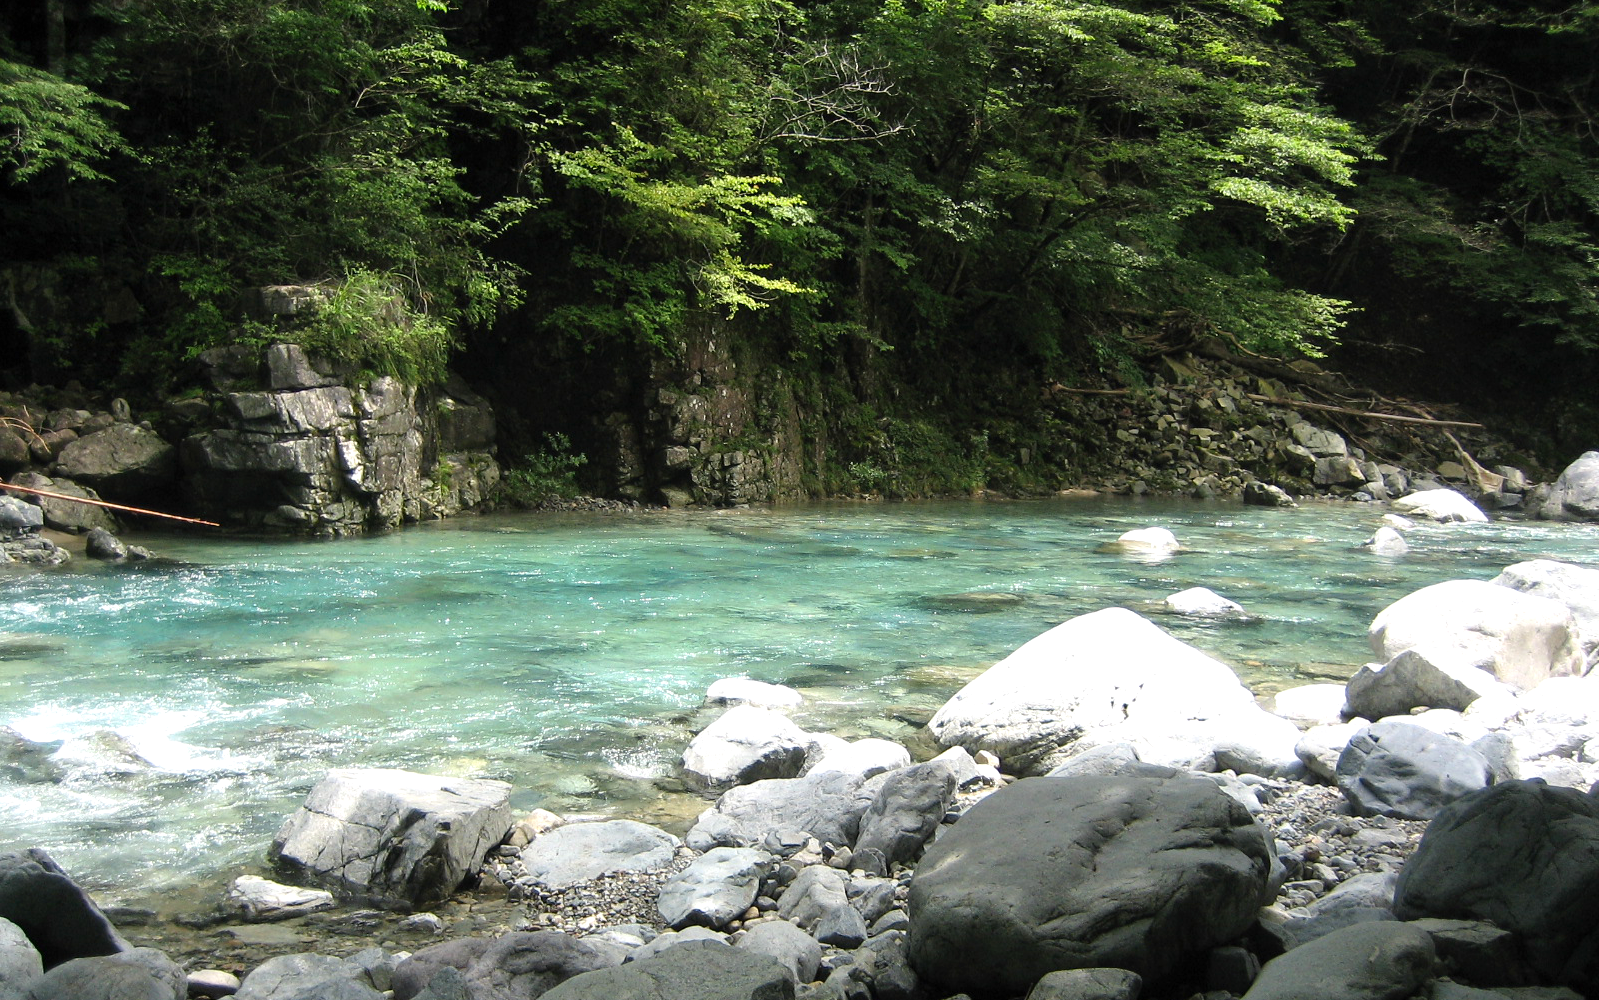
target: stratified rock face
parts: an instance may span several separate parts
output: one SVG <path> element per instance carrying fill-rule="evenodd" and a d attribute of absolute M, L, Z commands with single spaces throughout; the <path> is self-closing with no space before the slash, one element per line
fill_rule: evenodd
<path fill-rule="evenodd" d="M 1525 957 L 1540 975 L 1591 996 L 1599 989 L 1599 800 L 1574 789 L 1553 787 L 1538 781 L 1508 781 L 1462 799 L 1444 809 L 1429 826 L 1417 850 L 1401 872 L 1395 891 L 1394 912 L 1401 920 L 1430 917 L 1488 921 L 1517 935 Z"/>
<path fill-rule="evenodd" d="M 1243 932 L 1255 917 L 1268 886 L 1271 852 L 1267 836 L 1240 803 L 1204 778 L 1080 777 L 1024 779 L 977 804 L 928 849 L 911 882 L 909 958 L 934 996 L 965 992 L 977 997 L 1022 996 L 1044 974 L 1058 969 L 1112 967 L 1157 979 L 1182 962 Z"/>
<path fill-rule="evenodd" d="M 341 892 L 412 905 L 422 905 L 448 898 L 475 871 L 488 851 L 503 840 L 512 825 L 508 783 L 488 780 L 443 778 L 390 769 L 335 769 L 310 792 L 304 805 L 285 821 L 269 850 L 269 857 Z"/>
<path fill-rule="evenodd" d="M 244 391 L 227 379 L 219 396 L 222 424 L 194 432 L 183 440 L 180 451 L 183 484 L 197 508 L 238 524 L 322 535 L 348 534 L 452 514 L 481 503 L 501 476 L 493 455 L 493 415 L 487 403 L 454 378 L 442 389 L 419 390 L 390 377 L 376 378 L 353 390 L 323 375 L 292 345 L 276 345 L 262 364 L 267 391 Z"/>

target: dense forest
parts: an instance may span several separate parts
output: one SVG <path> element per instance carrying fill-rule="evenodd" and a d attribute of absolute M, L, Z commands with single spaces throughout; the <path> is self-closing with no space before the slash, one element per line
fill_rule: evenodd
<path fill-rule="evenodd" d="M 813 491 L 836 490 L 920 453 L 967 467 L 930 485 L 957 485 L 1050 445 L 1041 386 L 1138 386 L 1150 352 L 1207 339 L 1244 354 L 1323 360 L 1384 391 L 1467 403 L 1554 464 L 1593 444 L 1599 413 L 1590 387 L 1599 355 L 1599 5 L 1531 0 L 1010 0 L 15 0 L 0 9 L 0 270 L 10 307 L 0 319 L 0 369 L 9 385 L 77 379 L 146 401 L 181 388 L 186 361 L 211 346 L 282 336 L 239 306 L 247 286 L 320 282 L 328 301 L 298 339 L 358 366 L 426 382 L 454 367 L 493 396 L 515 453 L 597 449 L 595 407 L 644 374 L 684 370 L 687 345 L 714 338 L 743 365 L 778 380 L 834 444 L 809 473 Z"/>

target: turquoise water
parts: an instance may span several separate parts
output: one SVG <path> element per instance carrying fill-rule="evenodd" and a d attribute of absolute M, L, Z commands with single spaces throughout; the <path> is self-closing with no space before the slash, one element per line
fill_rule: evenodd
<path fill-rule="evenodd" d="M 1511 562 L 1543 556 L 1599 565 L 1599 527 L 1516 522 L 1416 527 L 1408 556 L 1386 560 L 1354 547 L 1379 524 L 1380 509 L 1339 504 L 1280 511 L 1224 503 L 1059 498 L 1051 501 L 808 506 L 770 511 L 466 517 L 370 539 L 284 543 L 160 536 L 144 540 L 165 559 L 122 569 L 76 563 L 65 571 L 0 575 L 0 721 L 33 740 L 57 741 L 104 729 L 122 734 L 156 767 L 123 778 L 78 774 L 59 784 L 0 783 L 0 851 L 40 845 L 100 895 L 140 904 L 258 870 L 274 830 L 328 767 L 390 766 L 511 781 L 519 807 L 640 817 L 680 830 L 705 803 L 672 790 L 671 772 L 694 729 L 704 689 L 718 677 L 743 675 L 802 688 L 809 702 L 798 718 L 809 729 L 902 739 L 968 679 L 1038 632 L 1075 615 L 1118 604 L 1149 614 L 1179 637 L 1230 663 L 1258 691 L 1347 676 L 1366 659 L 1365 627 L 1380 608 L 1420 586 L 1457 577 L 1489 578 Z M 1201 584 L 1243 604 L 1251 619 L 1202 623 L 1158 613 L 1164 595 Z M 1151 524 L 1172 528 L 1186 548 L 1166 561 L 1144 562 L 1104 547 L 1125 530 Z"/>

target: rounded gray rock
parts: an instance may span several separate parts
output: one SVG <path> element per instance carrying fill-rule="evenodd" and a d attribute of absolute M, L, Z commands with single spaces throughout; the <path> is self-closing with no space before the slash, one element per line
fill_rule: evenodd
<path fill-rule="evenodd" d="M 960 991 L 981 997 L 1021 995 L 1049 971 L 1077 968 L 1123 968 L 1156 980 L 1182 963 L 1238 936 L 1252 923 L 1267 891 L 1272 857 L 1268 836 L 1241 803 L 1204 778 L 1081 777 L 1025 779 L 980 801 L 930 847 L 911 881 L 909 957 L 924 981 L 940 995 Z"/>
<path fill-rule="evenodd" d="M 1574 789 L 1553 787 L 1536 780 L 1506 782 L 1455 802 L 1433 819 L 1414 854 L 1402 870 L 1396 886 L 1394 908 L 1400 919 L 1431 917 L 1486 921 L 1516 934 L 1530 965 L 1545 977 L 1593 996 L 1599 989 L 1599 801 Z"/>

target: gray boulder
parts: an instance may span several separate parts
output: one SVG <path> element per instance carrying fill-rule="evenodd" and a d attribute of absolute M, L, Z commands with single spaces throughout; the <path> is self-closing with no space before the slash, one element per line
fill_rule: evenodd
<path fill-rule="evenodd" d="M 615 820 L 603 822 L 571 823 L 542 834 L 521 851 L 521 862 L 530 877 L 552 888 L 563 888 L 612 872 L 639 872 L 659 869 L 670 862 L 681 842 L 678 838 L 655 827 L 629 820 Z"/>
<path fill-rule="evenodd" d="M 650 941 L 628 953 L 626 961 L 635 962 L 650 958 L 682 945 L 692 943 L 709 943 L 721 947 L 729 947 L 729 939 L 727 934 L 702 926 L 690 926 L 678 931 L 667 930 L 653 937 Z"/>
<path fill-rule="evenodd" d="M 1591 521 L 1599 520 L 1599 451 L 1590 451 L 1581 455 L 1564 470 L 1554 483 L 1537 511 L 1537 517 L 1547 520 Z"/>
<path fill-rule="evenodd" d="M 44 517 L 42 509 L 34 504 L 27 502 L 10 493 L 0 493 L 0 539 L 9 540 L 35 534 L 44 526 Z"/>
<path fill-rule="evenodd" d="M 798 875 L 786 888 L 778 904 L 778 915 L 784 919 L 815 935 L 819 924 L 831 914 L 848 909 L 860 919 L 858 912 L 848 903 L 845 876 L 837 870 L 824 865 L 812 865 L 801 869 Z"/>
<path fill-rule="evenodd" d="M 148 948 L 137 948 L 121 954 L 73 959 L 55 967 L 27 986 L 25 1000 L 186 1000 L 188 994 L 186 977 L 180 968 L 162 952 Z"/>
<path fill-rule="evenodd" d="M 303 805 L 283 823 L 268 851 L 268 857 L 338 891 L 419 906 L 444 900 L 476 872 L 487 852 L 502 841 L 512 825 L 508 783 L 490 780 L 446 778 L 393 769 L 333 769 L 314 787 Z"/>
<path fill-rule="evenodd" d="M 1019 996 L 1050 970 L 1075 968 L 1122 967 L 1154 980 L 1212 947 L 1233 940 L 1252 923 L 1268 889 L 1272 852 L 1268 837 L 1240 803 L 1205 778 L 1034 778 L 1014 783 L 978 803 L 928 849 L 911 882 L 909 956 L 917 972 L 933 990 L 985 996 Z"/>
<path fill-rule="evenodd" d="M 43 973 L 43 963 L 38 951 L 19 926 L 0 917 L 0 997 L 17 991 Z"/>
<path fill-rule="evenodd" d="M 312 953 L 302 953 L 278 956 L 267 960 L 243 978 L 235 1000 L 319 1000 L 323 997 L 333 1000 L 380 1000 L 381 995 L 367 979 L 367 971 L 361 964 L 353 960 Z"/>
<path fill-rule="evenodd" d="M 1117 969 L 1071 969 L 1051 972 L 1042 977 L 1027 994 L 1027 1000 L 1138 1000 L 1142 989 L 1142 977 L 1127 970 Z"/>
<path fill-rule="evenodd" d="M 45 526 L 70 533 L 84 533 L 98 527 L 114 533 L 120 529 L 114 516 L 107 509 L 91 504 L 80 503 L 70 498 L 97 500 L 101 499 L 96 491 L 65 478 L 54 479 L 35 473 L 23 473 L 13 478 L 13 484 L 62 495 L 59 497 L 34 497 L 32 502 L 36 502 L 41 510 Z"/>
<path fill-rule="evenodd" d="M 82 437 L 64 446 L 51 473 L 113 494 L 119 498 L 135 499 L 168 489 L 174 484 L 177 471 L 177 450 L 155 432 L 134 424 L 118 423 Z"/>
<path fill-rule="evenodd" d="M 855 846 L 857 850 L 870 848 L 880 851 L 887 865 L 913 861 L 936 830 L 953 803 L 957 785 L 953 770 L 941 763 L 930 762 L 888 773 L 862 818 Z"/>
<path fill-rule="evenodd" d="M 1403 715 L 1418 707 L 1463 710 L 1482 697 L 1514 697 L 1515 691 L 1486 670 L 1472 664 L 1450 649 L 1423 646 L 1403 650 L 1385 664 L 1365 664 L 1351 677 L 1346 686 L 1345 716 L 1378 719 L 1393 715 Z"/>
<path fill-rule="evenodd" d="M 811 739 L 792 720 L 776 711 L 747 704 L 734 706 L 694 737 L 685 751 L 683 759 L 684 776 L 689 785 L 697 789 L 720 790 L 763 779 L 796 777 L 803 769 Z"/>
<path fill-rule="evenodd" d="M 31 849 L 24 852 L 0 854 L 0 916 L 20 928 L 37 949 L 46 969 L 77 958 L 110 955 L 128 951 L 129 947 L 88 895 L 42 850 Z"/>
<path fill-rule="evenodd" d="M 768 779 L 728 790 L 711 808 L 704 811 L 686 837 L 687 846 L 702 852 L 716 846 L 763 846 L 773 835 L 805 831 L 821 842 L 841 846 L 855 843 L 861 817 L 874 798 L 879 778 L 869 779 L 840 772 L 827 772 L 794 779 Z"/>
<path fill-rule="evenodd" d="M 1429 917 L 1488 921 L 1515 934 L 1530 965 L 1547 980 L 1566 985 L 1591 996 L 1599 989 L 1599 800 L 1572 789 L 1552 787 L 1537 781 L 1510 781 L 1468 796 L 1445 808 L 1429 826 L 1419 846 L 1401 872 L 1395 894 L 1394 912 L 1402 919 Z"/>
<path fill-rule="evenodd" d="M 90 530 L 86 538 L 85 553 L 91 558 L 106 561 L 119 562 L 127 559 L 130 553 L 128 547 L 112 533 L 98 527 Z"/>
<path fill-rule="evenodd" d="M 992 751 L 1016 774 L 1044 774 L 1088 745 L 1130 741 L 1145 761 L 1204 770 L 1260 768 L 1268 771 L 1297 762 L 1293 750 L 1299 734 L 1293 724 L 1264 712 L 1228 666 L 1171 636 L 1151 622 L 1124 608 L 1109 608 L 1070 620 L 1032 639 L 964 687 L 935 714 L 928 729 L 942 745 Z M 1092 741 L 1077 747 L 1087 734 Z M 1223 765 L 1217 751 L 1230 759 Z"/>
<path fill-rule="evenodd" d="M 765 920 L 748 928 L 735 947 L 773 958 L 791 972 L 794 980 L 798 985 L 815 981 L 823 950 L 821 943 L 797 925 L 785 920 Z"/>
<path fill-rule="evenodd" d="M 795 989 L 789 970 L 773 958 L 748 950 L 733 948 L 712 942 L 688 942 L 646 959 L 633 961 L 614 968 L 590 972 L 568 979 L 543 995 L 548 1000 L 751 1000 L 793 1000 Z"/>
<path fill-rule="evenodd" d="M 718 847 L 695 859 L 688 867 L 669 878 L 661 887 L 657 902 L 657 909 L 663 921 L 671 928 L 678 929 L 694 924 L 722 929 L 745 913 L 757 898 L 762 880 L 773 866 L 773 858 L 764 852 L 750 848 Z"/>
<path fill-rule="evenodd" d="M 1335 774 L 1337 784 L 1357 816 L 1382 815 L 1408 819 L 1432 819 L 1447 804 L 1488 786 L 1493 781 L 1492 768 L 1481 753 L 1461 741 L 1422 727 L 1401 722 L 1378 722 L 1355 734 L 1341 753 Z"/>
<path fill-rule="evenodd" d="M 469 1000 L 534 1000 L 558 984 L 578 975 L 615 966 L 618 962 L 610 950 L 557 931 L 544 931 L 508 934 L 492 939 L 476 938 L 445 942 L 420 950 L 397 965 L 393 975 L 394 1000 L 411 1000 L 431 990 L 436 996 L 444 992 L 455 976 L 440 976 L 447 969 L 459 976 L 459 988 Z"/>
<path fill-rule="evenodd" d="M 1258 481 L 1252 481 L 1244 485 L 1241 495 L 1243 504 L 1277 507 L 1298 507 L 1291 496 L 1279 487 Z"/>
<path fill-rule="evenodd" d="M 1375 617 L 1367 633 L 1375 660 L 1386 663 L 1407 649 L 1422 649 L 1436 663 L 1448 662 L 1461 667 L 1476 667 L 1518 690 L 1528 690 L 1549 677 L 1581 673 L 1584 663 L 1580 636 L 1570 611 L 1562 602 L 1521 593 L 1480 580 L 1452 580 L 1419 589 L 1387 607 Z"/>
<path fill-rule="evenodd" d="M 1493 579 L 1492 583 L 1535 596 L 1559 601 L 1572 612 L 1587 662 L 1591 666 L 1599 655 L 1599 570 L 1551 560 L 1540 559 L 1521 562 L 1508 567 Z"/>
<path fill-rule="evenodd" d="M 1437 956 L 1431 937 L 1424 930 L 1394 921 L 1358 923 L 1321 937 L 1268 962 L 1243 1000 L 1402 1000 L 1413 996 L 1434 974 Z"/>

